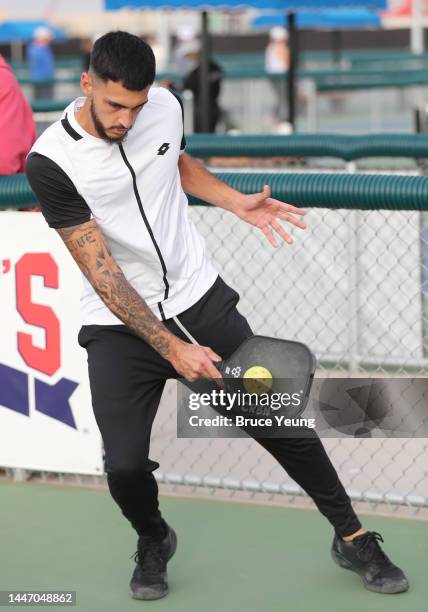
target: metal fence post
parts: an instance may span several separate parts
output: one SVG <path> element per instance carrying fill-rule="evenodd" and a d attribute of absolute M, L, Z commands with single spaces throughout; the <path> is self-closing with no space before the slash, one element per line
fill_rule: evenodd
<path fill-rule="evenodd" d="M 358 231 L 359 221 L 357 208 L 349 211 L 349 223 L 350 233 L 347 252 L 348 252 L 349 286 L 350 284 L 349 301 L 349 316 L 348 339 L 349 363 L 348 367 L 350 372 L 358 369 L 359 365 L 358 359 L 359 351 L 359 323 L 358 319 L 359 313 L 359 272 L 358 249 Z M 346 168 L 348 173 L 356 173 L 356 163 L 352 161 L 347 163 Z"/>

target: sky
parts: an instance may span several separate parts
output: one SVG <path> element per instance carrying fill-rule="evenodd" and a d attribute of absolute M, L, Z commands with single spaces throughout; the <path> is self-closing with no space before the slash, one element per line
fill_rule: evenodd
<path fill-rule="evenodd" d="M 102 11 L 104 3 L 103 0 L 0 0 L 0 14 L 5 14 L 6 19 L 41 19 L 47 17 L 46 13 L 50 11 L 54 15 L 63 15 L 81 13 L 93 13 Z"/>

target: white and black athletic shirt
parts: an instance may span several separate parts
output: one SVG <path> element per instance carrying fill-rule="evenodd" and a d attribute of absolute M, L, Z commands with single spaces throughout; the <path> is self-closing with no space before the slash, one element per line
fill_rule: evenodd
<path fill-rule="evenodd" d="M 75 113 L 83 104 L 86 98 L 78 98 L 65 109 L 61 119 L 50 126 L 34 144 L 27 158 L 26 174 L 48 224 L 53 228 L 64 228 L 95 220 L 106 237 L 113 257 L 121 268 L 128 281 L 143 298 L 158 318 L 164 320 L 182 312 L 197 302 L 213 284 L 218 274 L 207 254 L 204 241 L 188 216 L 188 202 L 181 185 L 178 160 L 185 147 L 182 110 L 180 100 L 168 90 L 160 87 L 150 87 L 147 103 L 141 111 L 123 143 L 111 144 L 86 132 L 76 120 Z M 108 309 L 82 273 L 84 286 L 81 298 L 81 324 L 119 324 L 123 323 Z"/>

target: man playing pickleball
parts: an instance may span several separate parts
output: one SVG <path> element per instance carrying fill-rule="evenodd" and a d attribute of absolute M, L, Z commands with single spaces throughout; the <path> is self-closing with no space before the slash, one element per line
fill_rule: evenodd
<path fill-rule="evenodd" d="M 161 515 L 158 502 L 158 487 L 153 473 L 160 465 L 149 458 L 151 428 L 167 378 L 183 377 L 188 380 L 221 376 L 213 363 L 231 355 L 253 331 L 237 308 L 239 294 L 224 282 L 209 259 L 204 241 L 189 218 L 185 192 L 227 210 L 260 230 L 273 246 L 278 246 L 274 232 L 289 245 L 293 240 L 278 222 L 284 221 L 302 229 L 306 226 L 295 217 L 305 211 L 271 198 L 267 185 L 262 193 L 243 195 L 216 178 L 186 153 L 181 103 L 169 90 L 154 86 L 155 64 L 152 48 L 135 36 L 120 31 L 107 33 L 95 42 L 88 72 L 81 75 L 81 86 L 85 97 L 76 99 L 66 108 L 61 119 L 48 128 L 36 142 L 27 159 L 27 175 L 49 226 L 56 229 L 83 273 L 84 286 L 81 301 L 82 326 L 77 340 L 87 351 L 93 409 L 104 443 L 107 480 L 111 495 L 138 534 L 136 564 L 130 585 L 132 596 L 137 599 L 157 599 L 167 594 L 167 563 L 176 549 L 176 533 Z M 318 436 L 306 439 L 256 439 L 311 497 L 335 530 L 332 553 L 337 563 L 360 574 L 368 589 L 395 594 L 409 588 L 403 572 L 391 563 L 379 546 L 380 534 L 364 531 Z M 188 342 L 191 336 L 200 346 Z"/>

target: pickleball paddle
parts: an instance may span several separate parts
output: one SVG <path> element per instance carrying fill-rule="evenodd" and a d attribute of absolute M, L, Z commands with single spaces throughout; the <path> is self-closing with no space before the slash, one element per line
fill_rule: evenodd
<path fill-rule="evenodd" d="M 297 341 L 285 340 L 258 335 L 254 335 L 245 340 L 231 356 L 224 360 L 214 363 L 223 376 L 226 389 L 231 388 L 249 393 L 261 393 L 266 392 L 271 394 L 282 393 L 298 393 L 301 398 L 299 409 L 293 412 L 301 414 L 307 403 L 316 367 L 316 358 L 305 344 Z"/>
<path fill-rule="evenodd" d="M 316 358 L 305 344 L 297 341 L 285 340 L 258 335 L 253 335 L 245 340 L 228 358 L 213 363 L 222 375 L 221 385 L 226 392 L 244 394 L 268 394 L 273 397 L 290 395 L 290 401 L 287 406 L 287 416 L 294 418 L 299 416 L 306 407 L 316 367 Z M 192 382 L 181 379 L 182 384 L 198 393 L 210 392 L 214 388 L 218 389 L 219 380 L 202 379 Z"/>

